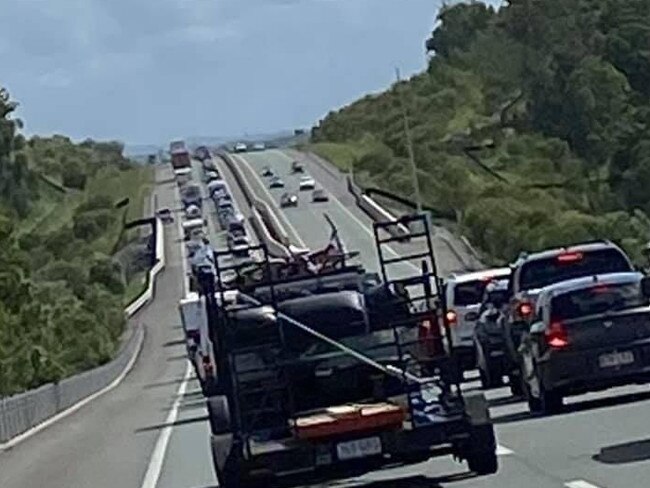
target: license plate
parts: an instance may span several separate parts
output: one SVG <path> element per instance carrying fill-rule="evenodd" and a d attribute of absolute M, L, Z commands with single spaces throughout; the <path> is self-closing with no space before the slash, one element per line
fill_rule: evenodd
<path fill-rule="evenodd" d="M 340 460 L 345 460 L 365 457 L 374 455 L 381 454 L 382 450 L 381 441 L 379 437 L 372 437 L 339 443 L 337 446 L 337 455 Z"/>
<path fill-rule="evenodd" d="M 634 361 L 634 356 L 633 352 L 629 351 L 623 351 L 625 352 L 620 352 L 605 354 L 599 356 L 599 364 L 601 368 L 606 368 L 615 367 L 632 364 Z"/>

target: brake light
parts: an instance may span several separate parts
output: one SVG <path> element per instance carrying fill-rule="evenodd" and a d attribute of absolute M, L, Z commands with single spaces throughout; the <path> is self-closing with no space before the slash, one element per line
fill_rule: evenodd
<path fill-rule="evenodd" d="M 545 333 L 546 342 L 551 348 L 556 349 L 562 349 L 568 346 L 568 336 L 565 328 L 562 322 L 557 321 L 552 323 Z"/>
<path fill-rule="evenodd" d="M 531 317 L 533 313 L 533 308 L 531 304 L 527 302 L 523 302 L 518 305 L 517 310 L 518 313 L 521 318 L 526 319 Z"/>
<path fill-rule="evenodd" d="M 569 263 L 579 261 L 583 259 L 583 253 L 579 252 L 567 252 L 561 254 L 557 256 L 557 261 L 561 263 Z"/>
<path fill-rule="evenodd" d="M 208 356 L 202 358 L 202 360 L 204 368 L 206 375 L 210 375 L 213 373 L 214 369 L 210 359 Z"/>
<path fill-rule="evenodd" d="M 487 277 L 482 277 L 481 280 L 483 282 L 489 282 L 493 281 L 493 277 L 491 276 L 485 276 Z"/>
<path fill-rule="evenodd" d="M 597 294 L 606 293 L 610 290 L 610 287 L 607 285 L 599 285 L 593 288 L 592 287 L 592 292 Z"/>
<path fill-rule="evenodd" d="M 452 310 L 448 310 L 446 314 L 446 318 L 448 325 L 456 325 L 457 323 L 457 313 Z"/>

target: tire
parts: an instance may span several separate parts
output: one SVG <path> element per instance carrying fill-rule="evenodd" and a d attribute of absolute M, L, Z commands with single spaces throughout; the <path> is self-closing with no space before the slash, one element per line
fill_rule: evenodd
<path fill-rule="evenodd" d="M 521 376 L 520 372 L 516 371 L 517 372 L 512 372 L 508 374 L 509 381 L 509 385 L 511 392 L 513 396 L 518 397 L 522 396 L 524 392 L 522 388 L 522 383 Z"/>
<path fill-rule="evenodd" d="M 525 393 L 529 408 L 532 413 L 547 415 L 557 413 L 563 409 L 563 395 L 559 392 L 555 390 L 550 390 L 546 388 L 541 378 L 536 363 L 534 366 L 534 380 L 537 384 L 538 394 L 539 395 L 535 396 L 528 382 L 522 381 L 525 391 Z"/>
<path fill-rule="evenodd" d="M 219 396 L 212 396 L 207 399 L 207 406 L 211 431 L 213 435 L 217 435 L 230 432 L 232 428 L 228 400 L 226 396 L 221 395 Z"/>
<path fill-rule="evenodd" d="M 494 433 L 494 428 L 492 424 L 474 426 L 466 447 L 464 454 L 469 470 L 479 475 L 487 475 L 496 473 L 498 469 L 498 459 L 496 453 L 496 441 Z"/>
<path fill-rule="evenodd" d="M 489 361 L 486 357 L 482 347 L 478 346 L 476 348 L 478 370 L 482 387 L 485 390 L 503 386 L 503 377 L 502 370 L 499 365 Z M 478 361 L 479 354 L 481 355 L 482 361 Z"/>

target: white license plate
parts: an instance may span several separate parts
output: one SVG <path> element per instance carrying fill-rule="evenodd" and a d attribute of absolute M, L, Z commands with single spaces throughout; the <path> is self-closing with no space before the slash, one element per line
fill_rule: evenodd
<path fill-rule="evenodd" d="M 599 356 L 599 364 L 601 368 L 606 368 L 615 367 L 632 364 L 634 361 L 634 356 L 633 352 L 629 351 L 620 352 L 605 354 Z"/>
<path fill-rule="evenodd" d="M 365 457 L 374 455 L 381 454 L 382 450 L 381 441 L 379 437 L 372 437 L 339 443 L 337 446 L 337 455 L 340 460 L 345 460 Z"/>

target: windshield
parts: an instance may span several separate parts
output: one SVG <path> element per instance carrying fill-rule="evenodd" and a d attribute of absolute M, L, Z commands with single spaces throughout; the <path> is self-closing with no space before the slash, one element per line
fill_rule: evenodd
<path fill-rule="evenodd" d="M 632 283 L 609 285 L 597 285 L 593 287 L 579 290 L 560 295 L 554 298 L 551 303 L 551 316 L 553 320 L 570 319 L 612 311 L 616 311 L 645 305 L 646 301 L 641 292 L 640 281 Z"/>
<path fill-rule="evenodd" d="M 574 253 L 556 256 L 549 258 L 534 260 L 527 262 L 522 266 L 519 277 L 519 289 L 524 290 L 541 288 L 557 282 L 588 276 L 617 272 L 625 272 L 632 271 L 631 265 L 622 253 L 618 249 L 611 248 L 581 253 Z"/>

